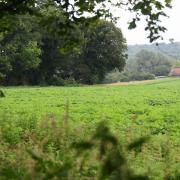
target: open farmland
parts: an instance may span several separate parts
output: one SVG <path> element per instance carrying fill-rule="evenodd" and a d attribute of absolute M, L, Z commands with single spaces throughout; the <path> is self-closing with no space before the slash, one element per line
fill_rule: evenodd
<path fill-rule="evenodd" d="M 27 121 L 32 118 L 42 119 L 45 115 L 53 115 L 57 118 L 62 117 L 66 102 L 69 101 L 70 121 L 77 123 L 79 122 L 93 124 L 104 119 L 105 119 L 111 124 L 113 128 L 121 130 L 129 126 L 134 122 L 140 126 L 146 126 L 151 129 L 152 132 L 163 133 L 167 133 L 174 137 L 178 137 L 180 132 L 178 128 L 180 125 L 180 79 L 162 79 L 164 80 L 159 80 L 146 84 L 123 86 L 98 86 L 76 87 L 32 87 L 2 88 L 6 96 L 5 98 L 0 98 L 0 118 L 24 119 L 22 120 Z"/>
<path fill-rule="evenodd" d="M 112 131 L 119 137 L 119 141 L 126 142 L 142 135 L 151 135 L 151 140 L 144 148 L 140 156 L 129 155 L 129 160 L 136 158 L 131 165 L 137 172 L 150 173 L 152 179 L 163 179 L 164 172 L 168 169 L 169 173 L 177 172 L 180 168 L 180 82 L 180 78 L 168 78 L 166 79 L 158 80 L 143 84 L 124 86 L 97 86 L 75 87 L 19 87 L 1 88 L 4 92 L 6 97 L 0 99 L 0 122 L 1 126 L 0 133 L 0 160 L 9 162 L 12 160 L 14 164 L 19 164 L 19 171 L 15 171 L 20 173 L 20 164 L 16 155 L 16 148 L 30 146 L 25 134 L 30 134 L 40 130 L 37 127 L 39 122 L 55 118 L 58 122 L 63 121 L 64 112 L 69 101 L 69 107 L 68 122 L 79 128 L 78 132 L 87 136 L 95 127 L 98 122 L 105 120 L 110 126 Z M 166 163 L 166 158 L 167 151 L 172 154 L 168 156 L 168 163 L 172 162 L 170 168 Z M 1 161 L 0 168 L 4 167 L 3 162 Z M 41 132 L 46 133 L 45 128 Z"/>

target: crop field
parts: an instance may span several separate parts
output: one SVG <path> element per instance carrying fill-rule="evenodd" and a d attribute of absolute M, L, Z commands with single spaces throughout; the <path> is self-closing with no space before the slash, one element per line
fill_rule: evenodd
<path fill-rule="evenodd" d="M 132 169 L 135 169 L 137 173 L 149 173 L 150 179 L 163 179 L 164 174 L 168 174 L 179 173 L 180 165 L 180 78 L 166 78 L 168 79 L 157 80 L 144 84 L 134 84 L 126 86 L 104 86 L 64 87 L 2 87 L 5 97 L 0 98 L 0 176 L 5 178 L 8 173 L 13 175 L 14 179 L 25 176 L 22 169 L 24 160 L 20 160 L 18 154 L 23 146 L 25 150 L 33 145 L 28 138 L 34 133 L 41 135 L 41 131 L 46 134 L 46 123 L 54 118 L 58 123 L 62 121 L 64 116 L 68 116 L 68 123 L 76 127 L 78 133 L 86 137 L 93 132 L 98 122 L 105 121 L 121 143 L 125 144 L 130 141 L 141 136 L 150 136 L 150 140 L 144 146 L 140 155 L 136 155 L 131 152 L 128 156 L 128 162 L 131 161 L 130 165 Z M 11 167 L 7 174 L 2 175 L 2 172 L 5 172 L 4 167 L 6 163 Z M 40 129 L 38 125 L 45 122 L 44 128 Z M 18 168 L 16 171 L 12 168 Z M 16 172 L 14 176 L 14 171 Z"/>

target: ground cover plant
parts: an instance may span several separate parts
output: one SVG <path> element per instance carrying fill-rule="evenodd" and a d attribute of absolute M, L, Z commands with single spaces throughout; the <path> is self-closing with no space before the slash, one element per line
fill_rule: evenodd
<path fill-rule="evenodd" d="M 180 179 L 180 114 L 180 78 L 167 78 L 165 79 L 152 81 L 147 84 L 132 85 L 126 86 L 111 86 L 107 85 L 99 86 L 69 87 L 1 87 L 4 96 L 0 101 L 0 179 L 108 179 L 118 179 L 120 171 L 122 175 L 120 179 Z M 102 120 L 104 123 L 99 124 Z"/>

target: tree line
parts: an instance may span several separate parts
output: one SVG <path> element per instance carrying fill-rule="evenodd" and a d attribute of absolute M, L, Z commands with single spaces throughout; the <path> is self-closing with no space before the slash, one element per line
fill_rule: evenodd
<path fill-rule="evenodd" d="M 27 15 L 16 15 L 14 18 L 14 25 L 12 29 L 7 31 L 8 32 L 1 33 L 0 44 L 0 81 L 1 85 L 64 85 L 69 82 L 71 83 L 75 82 L 79 83 L 92 84 L 102 82 L 106 73 L 109 72 L 115 68 L 117 68 L 121 71 L 125 64 L 126 56 L 127 58 L 126 51 L 127 47 L 125 38 L 123 36 L 121 30 L 112 23 L 104 20 L 99 20 L 90 27 L 85 29 L 81 26 L 76 27 L 76 31 L 74 31 L 74 38 L 78 37 L 82 42 L 77 46 L 72 45 L 66 48 L 67 39 L 65 39 L 63 34 L 54 33 L 45 28 L 42 28 L 38 23 L 37 17 L 26 14 Z M 57 14 L 58 20 L 63 20 L 62 14 Z M 55 13 L 56 10 L 52 8 L 47 13 L 52 14 L 50 13 Z"/>
<path fill-rule="evenodd" d="M 105 83 L 109 83 L 121 81 L 125 82 L 129 81 L 140 80 L 146 80 L 155 79 L 155 77 L 162 76 L 168 76 L 172 67 L 176 64 L 176 61 L 166 55 L 160 53 L 145 49 L 142 49 L 133 56 L 128 57 L 125 68 L 122 72 L 116 69 L 106 75 L 104 81 Z"/>
<path fill-rule="evenodd" d="M 148 39 L 152 42 L 160 38 L 159 32 L 165 32 L 166 28 L 161 25 L 159 19 L 167 16 L 163 9 L 167 8 L 171 8 L 171 0 L 158 1 L 150 0 L 151 1 L 133 0 L 114 1 L 100 0 L 85 1 L 79 0 L 74 1 L 64 0 L 23 0 L 19 1 L 15 0 L 5 0 L 0 3 L 0 84 L 3 85 L 63 85 L 70 81 L 74 82 L 90 84 L 102 82 L 105 74 L 117 67 L 121 72 L 125 64 L 126 54 L 126 43 L 121 31 L 111 22 L 116 22 L 117 17 L 113 16 L 111 6 L 119 9 L 123 7 L 127 8 L 130 12 L 134 12 L 134 17 L 129 24 L 129 29 L 135 28 L 142 17 L 146 17 L 146 23 L 145 30 L 149 32 Z"/>
<path fill-rule="evenodd" d="M 159 43 L 157 46 L 155 43 L 151 44 L 134 45 L 129 45 L 128 48 L 128 56 L 131 57 L 135 56 L 140 50 L 144 49 L 149 50 L 154 52 L 158 52 L 162 54 L 166 55 L 172 58 L 173 61 L 173 59 L 180 60 L 180 42 L 172 42 L 170 43 Z"/>

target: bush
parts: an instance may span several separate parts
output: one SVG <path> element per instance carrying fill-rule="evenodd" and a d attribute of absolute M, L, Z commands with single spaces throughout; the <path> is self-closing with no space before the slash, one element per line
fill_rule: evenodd
<path fill-rule="evenodd" d="M 154 75 L 150 73 L 146 73 L 144 72 L 140 73 L 136 72 L 137 73 L 132 73 L 129 75 L 129 79 L 132 80 L 139 80 L 137 81 L 146 80 L 150 80 L 155 79 L 155 75 Z"/>
<path fill-rule="evenodd" d="M 120 71 L 115 69 L 115 70 L 109 73 L 105 76 L 104 83 L 109 83 L 124 82 L 128 82 L 132 80 L 134 80 L 134 78 L 133 78 L 135 73 L 125 72 L 127 71 L 121 72 Z"/>
<path fill-rule="evenodd" d="M 146 80 L 150 80 L 155 79 L 155 75 L 148 73 L 143 73 L 145 72 L 141 73 L 136 72 L 132 73 L 125 73 L 121 75 L 120 81 L 122 82 L 137 81 Z"/>
<path fill-rule="evenodd" d="M 45 83 L 44 85 L 60 86 L 72 86 L 73 87 L 81 85 L 75 80 L 75 79 L 71 77 L 67 79 L 63 79 L 63 78 L 56 75 L 54 75 L 54 76 L 48 79 L 47 84 Z"/>
<path fill-rule="evenodd" d="M 120 81 L 121 77 L 122 79 L 123 74 L 119 72 L 119 71 L 115 69 L 115 70 L 107 74 L 106 75 L 104 79 L 103 83 L 115 83 L 119 81 Z"/>
<path fill-rule="evenodd" d="M 128 76 L 122 76 L 120 80 L 122 82 L 127 82 L 131 81 L 130 77 Z"/>
<path fill-rule="evenodd" d="M 60 86 L 64 86 L 65 84 L 64 80 L 60 77 L 56 75 L 55 75 L 48 80 L 48 85 Z"/>
<path fill-rule="evenodd" d="M 75 80 L 75 79 L 70 77 L 69 79 L 64 80 L 64 85 L 67 86 L 73 86 L 73 87 L 81 85 Z"/>
<path fill-rule="evenodd" d="M 124 72 L 126 71 L 122 72 L 122 73 L 117 70 L 116 70 L 112 71 L 113 72 L 107 74 L 104 80 L 104 83 L 109 83 L 124 82 L 135 81 L 148 80 L 155 79 L 155 75 L 147 72 Z"/>

